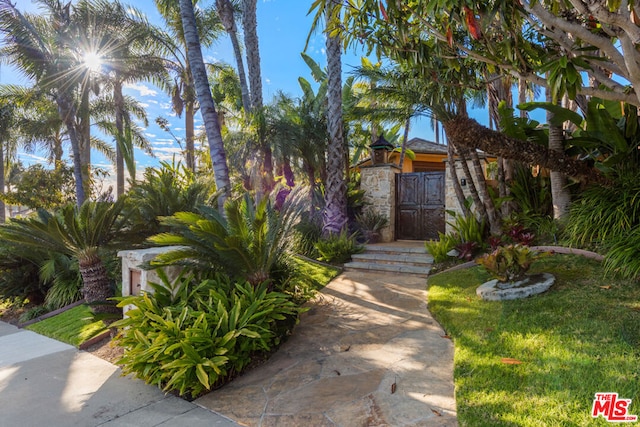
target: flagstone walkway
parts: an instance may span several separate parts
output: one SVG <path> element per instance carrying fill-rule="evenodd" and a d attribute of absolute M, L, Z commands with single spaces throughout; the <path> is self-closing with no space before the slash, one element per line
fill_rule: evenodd
<path fill-rule="evenodd" d="M 347 272 L 334 279 L 309 306 L 310 310 L 303 315 L 291 338 L 263 365 L 247 373 L 221 389 L 199 398 L 195 403 L 248 426 L 457 426 L 453 380 L 453 345 L 426 308 L 426 279 L 408 275 Z"/>

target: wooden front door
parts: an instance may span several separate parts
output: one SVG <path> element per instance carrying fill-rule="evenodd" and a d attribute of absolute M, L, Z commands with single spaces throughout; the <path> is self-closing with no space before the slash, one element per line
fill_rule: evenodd
<path fill-rule="evenodd" d="M 396 227 L 396 238 L 404 240 L 421 240 L 438 239 L 438 232 L 445 233 L 445 172 L 441 171 L 433 172 L 408 173 L 396 175 L 396 196 L 397 204 Z"/>

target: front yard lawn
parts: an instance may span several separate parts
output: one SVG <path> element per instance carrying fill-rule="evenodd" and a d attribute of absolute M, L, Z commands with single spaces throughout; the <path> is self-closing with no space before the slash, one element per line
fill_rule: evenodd
<path fill-rule="evenodd" d="M 33 324 L 25 328 L 35 332 L 77 347 L 86 341 L 108 330 L 104 322 L 100 320 L 96 321 L 92 318 L 92 312 L 88 305 L 80 305 L 57 315 Z"/>
<path fill-rule="evenodd" d="M 428 302 L 430 310 L 453 340 L 455 346 L 454 371 L 459 422 L 463 426 L 516 426 L 611 425 L 601 417 L 595 420 L 590 416 L 595 392 L 617 392 L 620 398 L 633 399 L 629 414 L 640 415 L 640 285 L 636 282 L 605 277 L 600 263 L 577 256 L 555 255 L 535 262 L 530 273 L 549 272 L 556 276 L 557 282 L 547 293 L 521 300 L 498 302 L 481 301 L 475 294 L 476 288 L 490 277 L 479 267 L 437 274 L 428 278 Z"/>

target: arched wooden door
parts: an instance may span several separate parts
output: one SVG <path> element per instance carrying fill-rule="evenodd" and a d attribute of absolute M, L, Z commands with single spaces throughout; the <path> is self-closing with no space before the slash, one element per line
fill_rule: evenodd
<path fill-rule="evenodd" d="M 396 175 L 396 198 L 397 202 L 396 229 L 396 238 L 402 240 L 421 240 L 438 239 L 438 232 L 445 233 L 445 171 L 435 171 L 433 172 L 405 173 Z"/>

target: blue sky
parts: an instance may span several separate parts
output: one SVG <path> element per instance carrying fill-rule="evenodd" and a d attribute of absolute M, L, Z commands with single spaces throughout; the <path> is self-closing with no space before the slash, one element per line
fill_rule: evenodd
<path fill-rule="evenodd" d="M 265 102 L 269 102 L 279 90 L 296 97 L 301 94 L 297 79 L 300 75 L 312 81 L 308 68 L 300 56 L 311 26 L 312 17 L 307 15 L 311 1 L 289 0 L 258 0 L 258 26 L 263 82 L 263 91 Z M 170 135 L 158 128 L 154 121 L 156 117 L 163 116 L 169 120 L 173 132 L 179 137 L 184 136 L 184 125 L 182 120 L 174 116 L 170 110 L 169 98 L 158 89 L 143 81 L 129 87 L 125 90 L 145 105 L 151 123 L 145 131 L 158 158 L 154 160 L 139 150 L 135 153 L 139 172 L 146 167 L 155 165 L 159 159 L 168 159 L 180 149 Z M 230 43 L 226 37 L 222 37 L 214 46 L 204 52 L 205 60 L 235 64 Z M 307 52 L 321 65 L 325 67 L 324 36 L 319 30 L 311 38 Z M 145 0 L 132 3 L 147 14 L 151 22 L 159 25 L 162 21 L 151 0 Z M 433 132 L 425 120 L 413 125 L 411 135 L 429 139 L 433 139 Z M 8 66 L 2 65 L 0 76 L 0 83 L 26 83 Z M 346 76 L 352 67 L 360 64 L 359 56 L 353 53 L 347 53 L 343 58 L 343 71 Z M 24 12 L 37 13 L 37 5 L 30 0 L 20 0 L 17 7 Z M 99 154 L 91 154 L 95 165 L 110 169 L 111 165 Z M 39 156 L 22 153 L 20 157 L 24 163 L 29 164 L 44 160 Z M 200 126 L 202 122 L 199 113 L 196 119 L 196 126 Z M 211 4 L 212 0 L 205 0 L 203 4 Z"/>

